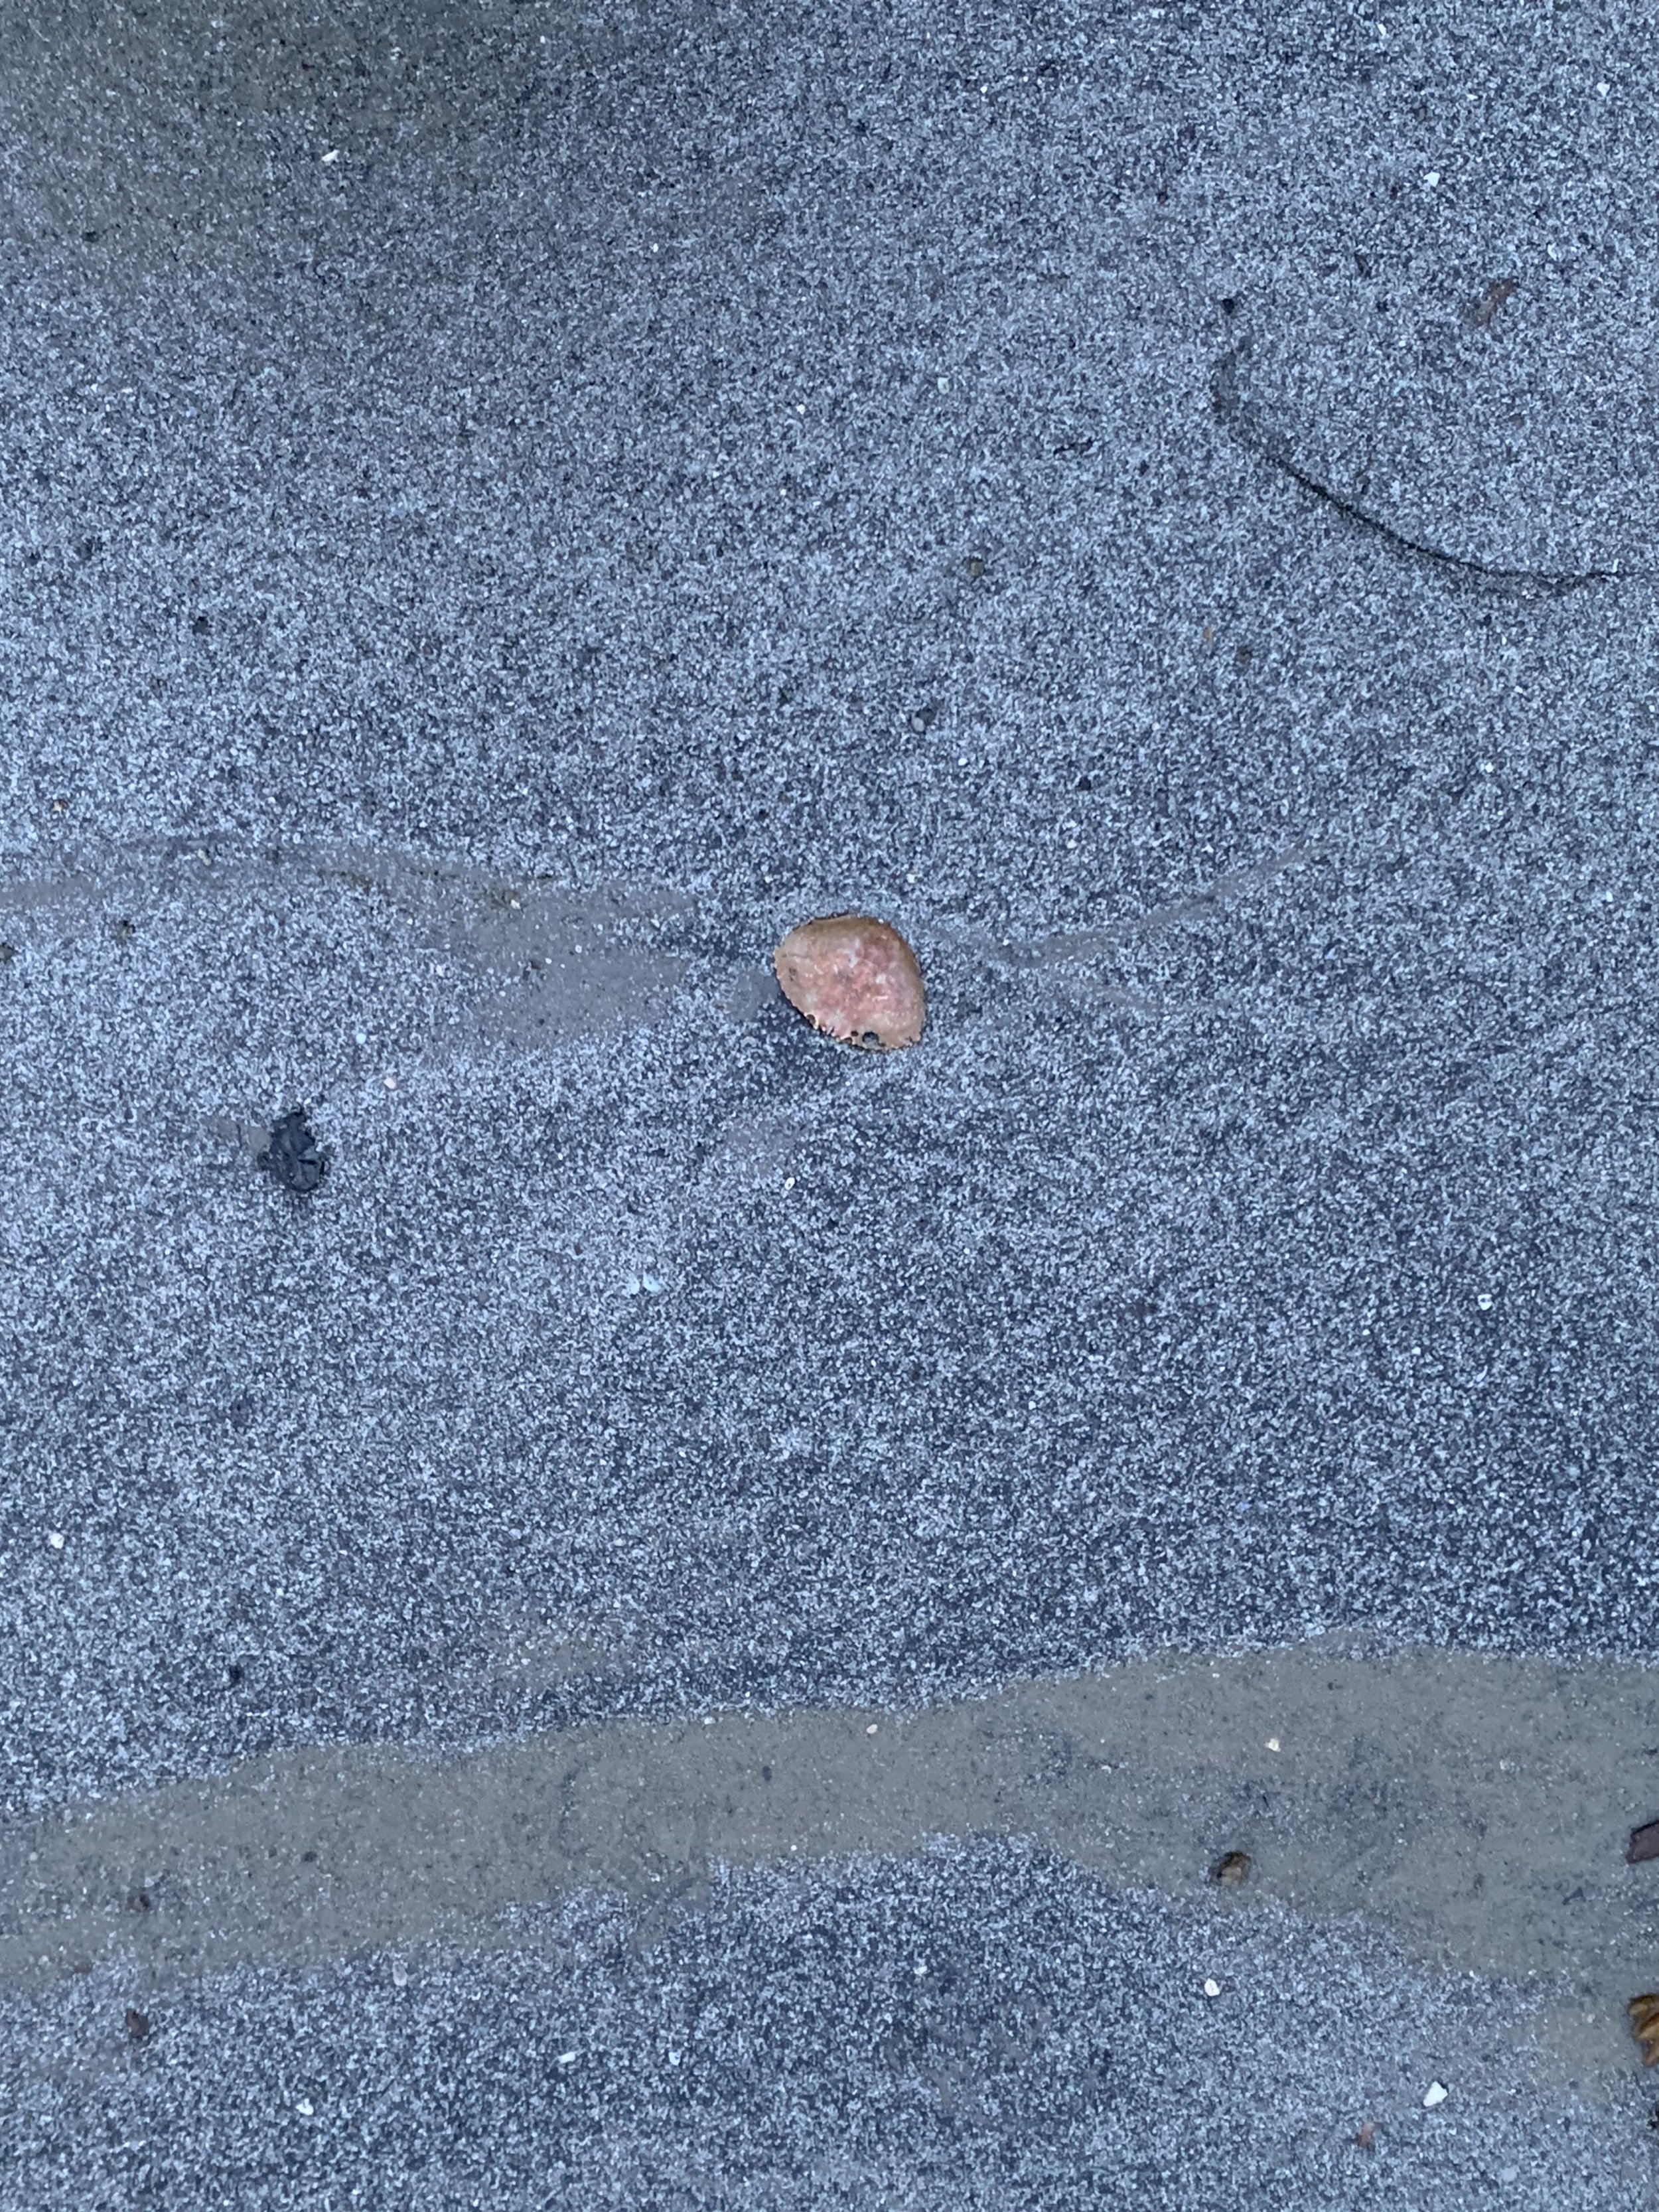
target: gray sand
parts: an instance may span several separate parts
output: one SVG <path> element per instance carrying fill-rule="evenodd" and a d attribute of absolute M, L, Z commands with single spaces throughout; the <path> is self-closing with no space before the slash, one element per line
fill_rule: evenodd
<path fill-rule="evenodd" d="M 242 11 L 53 0 L 0 13 L 0 1040 L 9 1198 L 0 1214 L 0 1982 L 3 2203 L 1441 2206 L 1639 2203 L 1656 2137 L 1621 2004 L 1659 1978 L 1650 1874 L 1620 1863 L 1627 1827 L 1659 1814 L 1651 1526 L 1656 1432 L 1653 634 L 1659 282 L 1652 25 L 1609 7 L 787 9 L 276 0 Z M 780 1004 L 766 959 L 791 924 L 855 905 L 905 930 L 930 984 L 923 1044 L 888 1059 L 830 1048 Z M 299 1197 L 257 1155 L 300 1108 L 326 1168 Z M 1139 1780 L 1084 1764 L 1102 1698 Z M 1223 1896 L 1203 1869 L 1243 1835 L 1255 1886 Z M 1107 1685 L 1150 1686 L 1151 1735 Z"/>

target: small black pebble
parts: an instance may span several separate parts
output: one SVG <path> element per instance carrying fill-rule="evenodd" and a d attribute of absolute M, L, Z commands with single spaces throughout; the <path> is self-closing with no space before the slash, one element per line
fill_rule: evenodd
<path fill-rule="evenodd" d="M 318 1146 L 303 1109 L 290 1112 L 276 1125 L 267 1146 L 258 1156 L 261 1164 L 285 1188 L 301 1195 L 315 1192 L 324 1177 L 327 1163 Z"/>
<path fill-rule="evenodd" d="M 129 2007 L 125 2010 L 125 2021 L 127 2035 L 133 2042 L 141 2042 L 148 2039 L 150 2033 L 150 2022 L 148 2015 L 136 2008 Z"/>

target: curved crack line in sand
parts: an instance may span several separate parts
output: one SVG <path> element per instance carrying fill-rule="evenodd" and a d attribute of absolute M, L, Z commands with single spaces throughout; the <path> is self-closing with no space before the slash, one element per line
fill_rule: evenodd
<path fill-rule="evenodd" d="M 1218 363 L 1212 386 L 1214 413 L 1243 450 L 1279 469 L 1301 488 L 1349 520 L 1401 551 L 1467 580 L 1510 591 L 1532 591 L 1556 598 L 1598 583 L 1649 580 L 1644 571 L 1596 568 L 1575 573 L 1502 568 L 1449 552 L 1407 534 L 1320 479 L 1295 459 L 1286 440 L 1267 428 L 1237 390 L 1237 368 L 1250 349 L 1248 337 L 1233 348 Z"/>
<path fill-rule="evenodd" d="M 1659 1983 L 1659 1869 L 1626 1866 L 1627 1831 L 1659 1813 L 1659 1671 L 1615 1662 L 1569 1664 L 1425 1650 L 1364 1658 L 1339 1639 L 1250 1657 L 1154 1659 L 902 1717 L 837 1710 L 611 1723 L 544 1734 L 440 1761 L 380 1747 L 300 1750 L 143 1795 L 8 1822 L 0 1831 L 0 1982 L 37 1986 L 104 1960 L 163 1984 L 250 1961 L 303 1963 L 440 1939 L 495 1948 L 525 1942 L 514 1911 L 595 1887 L 651 1904 L 696 1892 L 714 1868 L 920 1850 L 934 1838 L 995 1835 L 1032 1841 L 1110 1881 L 1233 1912 L 1269 1899 L 1305 1916 L 1363 1915 L 1437 1966 L 1571 1986 L 1611 2019 L 1631 1991 Z M 1228 1850 L 1249 1852 L 1255 1869 L 1243 1890 L 1221 1892 L 1207 1870 Z M 1595 2065 L 1624 2064 L 1629 2054 L 1611 2029 Z"/>

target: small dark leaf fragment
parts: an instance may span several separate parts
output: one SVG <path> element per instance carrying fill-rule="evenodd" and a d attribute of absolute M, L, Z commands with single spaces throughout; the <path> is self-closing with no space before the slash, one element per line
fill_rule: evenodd
<path fill-rule="evenodd" d="M 265 1147 L 257 1155 L 261 1165 L 283 1187 L 302 1196 L 316 1191 L 323 1179 L 327 1163 L 309 1126 L 303 1108 L 290 1112 L 276 1124 Z"/>

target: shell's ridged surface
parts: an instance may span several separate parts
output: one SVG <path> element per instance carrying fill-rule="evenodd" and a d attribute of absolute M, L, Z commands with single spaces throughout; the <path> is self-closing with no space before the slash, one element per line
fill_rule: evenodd
<path fill-rule="evenodd" d="M 774 967 L 785 997 L 821 1031 L 838 1040 L 869 1049 L 890 1050 L 915 1044 L 921 1036 L 925 1018 L 925 995 L 919 964 L 907 941 L 888 925 L 867 916 L 844 915 L 819 918 L 793 929 L 774 952 Z"/>

